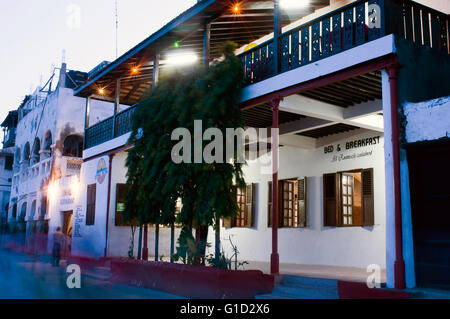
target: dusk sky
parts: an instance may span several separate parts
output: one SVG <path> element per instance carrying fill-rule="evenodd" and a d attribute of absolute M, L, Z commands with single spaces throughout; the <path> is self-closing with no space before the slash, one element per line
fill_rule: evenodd
<path fill-rule="evenodd" d="M 41 0 L 37 1 L 25 0 L 16 0 L 12 1 L 0 0 L 1 7 L 0 16 L 0 64 L 3 75 L 0 80 L 0 91 L 2 98 L 0 109 L 0 122 L 4 119 L 8 111 L 17 108 L 25 96 L 42 81 L 44 85 L 52 73 L 52 63 L 56 67 L 60 67 L 62 59 L 62 51 L 66 50 L 66 60 L 68 68 L 87 72 L 104 60 L 112 61 L 116 58 L 115 39 L 115 0 Z M 180 13 L 196 3 L 196 0 L 118 0 L 119 16 L 119 35 L 118 48 L 119 56 L 160 28 Z"/>
<path fill-rule="evenodd" d="M 41 0 L 37 1 L 25 0 L 0 0 L 1 9 L 0 14 L 0 65 L 2 73 L 0 80 L 0 91 L 2 98 L 0 109 L 0 122 L 4 119 L 8 111 L 17 108 L 25 96 L 35 89 L 40 83 L 45 84 L 52 72 L 52 63 L 56 68 L 61 65 L 63 49 L 65 53 L 68 68 L 87 72 L 104 60 L 113 61 L 116 55 L 115 42 L 115 0 Z M 197 0 L 118 0 L 119 16 L 119 35 L 118 48 L 119 56 L 160 28 L 179 14 L 194 4 Z M 445 12 L 449 12 L 450 0 L 417 0 L 423 3 L 440 9 Z"/>

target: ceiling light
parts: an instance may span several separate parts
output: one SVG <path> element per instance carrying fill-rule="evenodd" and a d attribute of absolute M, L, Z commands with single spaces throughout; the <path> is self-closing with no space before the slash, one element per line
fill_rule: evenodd
<path fill-rule="evenodd" d="M 311 1 L 307 0 L 279 0 L 279 4 L 281 8 L 286 9 L 290 9 L 303 8 L 309 5 Z"/>
<path fill-rule="evenodd" d="M 177 52 L 175 53 L 169 53 L 166 58 L 166 63 L 171 66 L 176 66 L 193 64 L 197 62 L 198 60 L 198 56 L 193 52 Z"/>

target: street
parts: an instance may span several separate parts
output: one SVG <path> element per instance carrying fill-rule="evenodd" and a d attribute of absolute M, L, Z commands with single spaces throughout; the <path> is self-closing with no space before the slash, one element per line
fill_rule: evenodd
<path fill-rule="evenodd" d="M 77 288 L 69 289 L 66 283 L 69 274 L 66 271 L 66 262 L 62 261 L 60 267 L 52 267 L 51 262 L 48 256 L 34 257 L 29 257 L 23 254 L 16 253 L 6 250 L 0 249 L 0 299 L 168 299 L 183 298 L 175 295 L 149 289 L 115 284 L 111 284 L 108 279 L 108 271 L 97 271 L 84 274 L 81 274 L 81 288 Z"/>

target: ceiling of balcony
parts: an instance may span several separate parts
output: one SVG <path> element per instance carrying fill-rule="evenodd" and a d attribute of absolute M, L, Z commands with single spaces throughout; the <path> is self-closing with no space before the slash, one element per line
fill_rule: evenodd
<path fill-rule="evenodd" d="M 298 93 L 309 98 L 330 104 L 345 108 L 357 104 L 375 100 L 382 98 L 381 83 L 381 71 L 374 71 L 331 84 Z M 257 106 L 244 110 L 243 113 L 245 124 L 250 127 L 271 127 L 272 123 L 272 113 L 270 104 L 264 103 Z M 349 125 L 340 123 L 330 122 L 330 124 L 302 132 L 296 134 L 309 137 L 318 138 L 334 134 L 350 131 L 359 128 L 358 126 Z M 279 111 L 279 123 L 280 125 L 294 121 L 308 118 L 305 116 L 287 112 Z"/>

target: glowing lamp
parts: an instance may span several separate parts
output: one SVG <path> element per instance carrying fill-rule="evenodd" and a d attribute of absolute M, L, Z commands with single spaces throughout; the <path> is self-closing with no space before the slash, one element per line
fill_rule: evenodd
<path fill-rule="evenodd" d="M 104 93 L 104 89 L 103 88 L 99 88 L 101 89 L 98 89 L 98 93 L 101 95 L 105 94 Z"/>
<path fill-rule="evenodd" d="M 180 66 L 192 64 L 196 63 L 198 61 L 198 57 L 194 52 L 190 52 L 189 51 L 185 52 L 181 52 L 171 53 L 167 55 L 166 61 L 167 65 L 172 66 Z"/>
<path fill-rule="evenodd" d="M 309 5 L 310 1 L 308 0 L 281 0 L 279 1 L 280 7 L 281 7 L 285 9 L 290 9 L 303 8 Z"/>
<path fill-rule="evenodd" d="M 47 195 L 50 200 L 51 200 L 55 199 L 58 193 L 58 189 L 56 185 L 53 183 L 52 183 L 48 186 L 47 191 Z"/>

